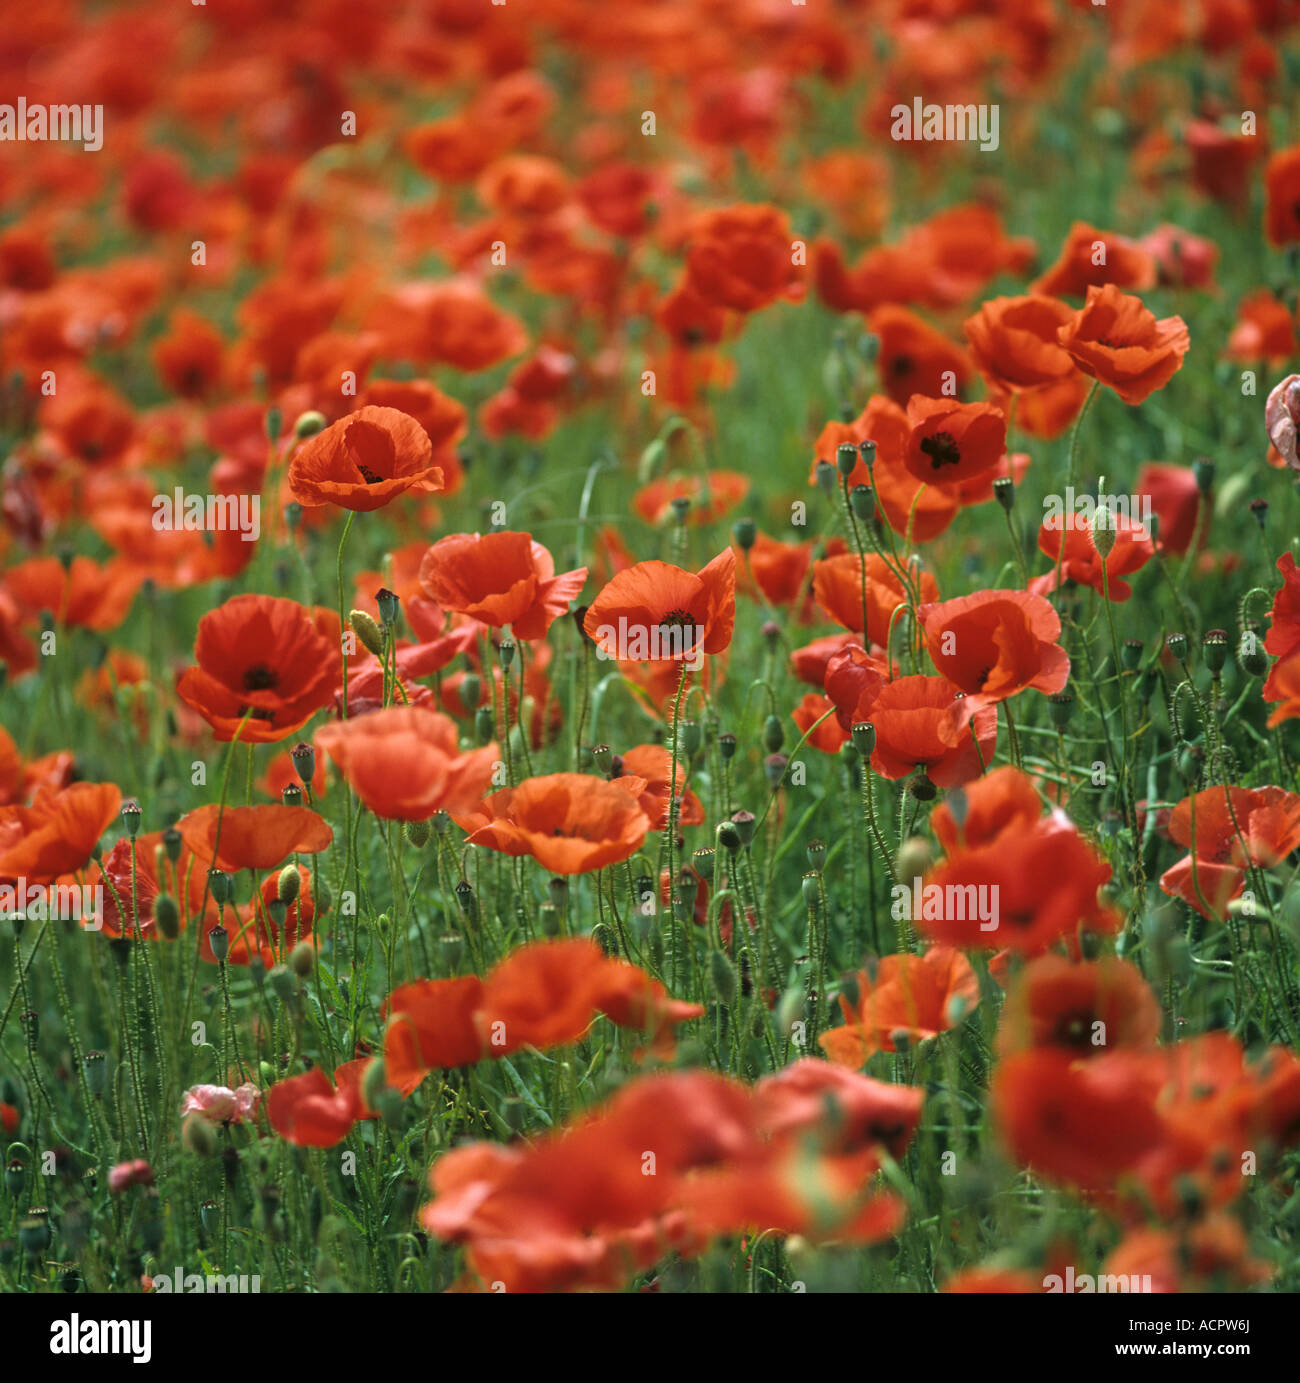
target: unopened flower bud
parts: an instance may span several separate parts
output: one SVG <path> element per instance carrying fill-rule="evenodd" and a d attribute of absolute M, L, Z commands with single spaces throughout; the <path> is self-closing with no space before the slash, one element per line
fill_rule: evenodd
<path fill-rule="evenodd" d="M 348 621 L 358 639 L 366 649 L 376 656 L 382 656 L 384 648 L 384 634 L 379 624 L 366 611 L 354 609 L 349 613 Z"/>
<path fill-rule="evenodd" d="M 409 843 L 416 848 L 423 848 L 431 837 L 431 830 L 428 820 L 423 821 L 409 821 L 404 824 L 404 833 Z"/>
<path fill-rule="evenodd" d="M 780 751 L 784 743 L 785 737 L 784 728 L 780 718 L 773 713 L 766 718 L 763 731 L 763 744 L 770 754 L 775 754 Z"/>
<path fill-rule="evenodd" d="M 295 423 L 294 430 L 294 437 L 301 441 L 309 438 L 322 431 L 328 425 L 328 421 L 323 414 L 315 410 L 310 410 L 300 414 Z"/>
<path fill-rule="evenodd" d="M 310 941 L 299 941 L 289 954 L 288 965 L 292 972 L 301 979 L 309 978 L 315 967 L 315 949 Z"/>
<path fill-rule="evenodd" d="M 295 865 L 289 864 L 282 868 L 278 877 L 277 894 L 279 901 L 287 905 L 292 903 L 298 898 L 301 887 L 301 873 Z"/>
<path fill-rule="evenodd" d="M 757 536 L 757 526 L 753 518 L 745 517 L 736 520 L 733 526 L 733 537 L 737 545 L 743 552 L 748 552 L 754 547 Z"/>

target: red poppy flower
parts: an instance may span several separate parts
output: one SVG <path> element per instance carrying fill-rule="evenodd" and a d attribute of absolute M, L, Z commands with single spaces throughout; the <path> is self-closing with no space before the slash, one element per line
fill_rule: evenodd
<path fill-rule="evenodd" d="M 1072 226 L 1056 263 L 1031 285 L 1031 293 L 1042 295 L 1082 297 L 1094 286 L 1109 285 L 1141 291 L 1154 287 L 1156 280 L 1155 260 L 1135 242 L 1114 233 L 1100 231 L 1086 223 L 1076 222 Z"/>
<path fill-rule="evenodd" d="M 662 745 L 645 744 L 627 750 L 616 756 L 613 781 L 625 776 L 644 781 L 645 787 L 638 796 L 639 805 L 651 823 L 651 830 L 666 830 L 671 795 L 670 783 L 673 779 L 671 751 Z M 704 821 L 704 806 L 686 784 L 686 769 L 680 760 L 677 766 L 676 795 L 681 799 L 678 817 L 678 826 L 699 824 Z"/>
<path fill-rule="evenodd" d="M 555 619 L 565 612 L 586 583 L 586 567 L 556 575 L 551 553 L 524 532 L 494 532 L 486 534 L 454 534 L 430 546 L 420 566 L 419 582 L 426 595 L 444 609 L 469 616 L 493 627 L 510 627 L 516 639 L 541 639 Z"/>
<path fill-rule="evenodd" d="M 1061 581 L 1071 581 L 1108 595 L 1109 599 L 1118 603 L 1127 602 L 1133 591 L 1122 578 L 1139 570 L 1154 556 L 1155 547 L 1145 526 L 1122 515 L 1115 515 L 1110 525 L 1113 536 L 1113 547 L 1104 562 L 1094 542 L 1095 525 L 1080 514 L 1073 512 L 1065 516 L 1063 553 L 1062 548 L 1062 524 L 1059 518 L 1049 517 L 1041 526 L 1038 537 L 1039 549 L 1055 562 L 1059 557 Z M 1056 566 L 1049 572 L 1030 581 L 1028 589 L 1033 595 L 1044 596 L 1057 588 Z"/>
<path fill-rule="evenodd" d="M 610 783 L 582 774 L 559 773 L 527 779 L 519 785 L 490 795 L 474 810 L 451 813 L 458 824 L 469 833 L 468 844 L 484 846 L 514 856 L 531 855 L 553 873 L 569 875 L 589 872 L 629 858 L 640 848 L 651 824 L 636 800 L 644 785 L 640 779 L 627 778 Z"/>
<path fill-rule="evenodd" d="M 1058 383 L 1074 374 L 1075 366 L 1057 340 L 1057 330 L 1074 316 L 1071 308 L 1057 299 L 1041 295 L 991 298 L 963 325 L 978 369 L 995 385 L 1016 394 Z M 938 390 L 923 390 L 934 395 Z"/>
<path fill-rule="evenodd" d="M 878 363 L 882 388 L 895 403 L 904 406 L 913 395 L 955 396 L 963 392 L 971 376 L 971 361 L 963 349 L 907 308 L 888 303 L 876 309 L 868 316 L 867 325 L 879 340 Z"/>
<path fill-rule="evenodd" d="M 1030 687 L 1049 694 L 1061 691 L 1068 679 L 1070 659 L 1056 642 L 1060 635 L 1060 619 L 1045 598 L 1022 591 L 982 591 L 938 604 L 923 605 L 918 612 L 932 660 L 937 670 L 967 694 L 966 718 L 978 707 L 1001 701 Z"/>
<path fill-rule="evenodd" d="M 1135 1171 L 1143 1158 L 1159 1147 L 1166 1132 L 1155 1106 L 1161 1083 L 1159 1074 L 1134 1053 L 1122 1052 L 1080 1062 L 1071 1053 L 1044 1047 L 1005 1057 L 996 1066 L 990 1093 L 994 1119 L 1014 1158 L 1040 1176 L 1087 1190 L 1108 1190 L 1121 1175 Z"/>
<path fill-rule="evenodd" d="M 444 715 L 414 706 L 397 706 L 323 726 L 315 735 L 316 744 L 336 764 L 351 788 L 369 809 L 385 820 L 425 821 L 441 810 L 463 810 L 472 807 L 489 788 L 500 751 L 495 743 L 461 753 L 455 724 Z"/>
<path fill-rule="evenodd" d="M 1058 341 L 1081 371 L 1114 390 L 1128 404 L 1137 405 L 1166 384 L 1181 367 L 1191 341 L 1184 320 L 1177 316 L 1157 320 L 1139 298 L 1125 294 L 1112 283 L 1101 287 L 1090 287 L 1085 306 L 1058 330 Z"/>
<path fill-rule="evenodd" d="M 1070 1052 L 1079 1059 L 1122 1048 L 1154 1049 L 1161 1033 L 1162 1011 L 1143 975 L 1133 966 L 1119 959 L 1075 963 L 1060 955 L 1047 954 L 1030 961 L 1010 988 L 999 1019 L 997 1051 L 1003 1057 L 1031 1048 L 1051 1048 Z"/>
<path fill-rule="evenodd" d="M 910 433 L 905 461 L 906 469 L 917 479 L 927 484 L 959 484 L 978 477 L 994 469 L 1004 455 L 1006 443 L 1006 419 L 1002 410 L 988 403 L 963 404 L 949 399 L 926 398 L 918 395 L 909 400 L 907 411 Z"/>
<path fill-rule="evenodd" d="M 76 556 L 67 567 L 56 557 L 34 558 L 10 568 L 3 576 L 4 585 L 27 619 L 33 621 L 43 611 L 50 611 L 58 625 L 108 632 L 123 623 L 144 577 L 127 562 L 114 558 L 101 566 L 88 557 Z"/>
<path fill-rule="evenodd" d="M 1165 892 L 1182 899 L 1206 917 L 1224 917 L 1228 903 L 1243 893 L 1247 868 L 1253 865 L 1271 868 L 1300 846 L 1300 797 L 1275 786 L 1252 788 L 1216 786 L 1195 794 L 1195 842 L 1192 836 L 1193 798 L 1184 798 L 1175 808 L 1169 820 L 1169 836 L 1191 853 L 1164 872 L 1159 883 Z"/>
<path fill-rule="evenodd" d="M 866 636 L 870 642 L 883 646 L 889 642 L 890 623 L 895 612 L 909 602 L 908 593 L 891 565 L 879 554 L 869 552 L 861 560 L 852 552 L 826 558 L 814 564 L 814 598 L 826 614 L 851 632 L 862 634 L 865 603 Z M 927 572 L 913 573 L 919 583 L 921 598 L 928 601 L 937 598 L 938 590 L 934 577 Z"/>
<path fill-rule="evenodd" d="M 341 419 L 300 445 L 289 464 L 288 483 L 295 499 L 305 507 L 332 503 L 357 512 L 372 512 L 413 487 L 426 491 L 442 489 L 443 471 L 433 463 L 433 448 L 426 430 L 415 419 L 396 409 L 369 405 Z"/>
<path fill-rule="evenodd" d="M 990 771 L 973 782 L 955 790 L 930 813 L 930 826 L 944 851 L 950 858 L 963 850 L 973 850 L 993 843 L 1006 833 L 1008 839 L 1017 839 L 1020 832 L 1035 825 L 1042 814 L 1042 799 L 1032 780 L 1014 766 L 1004 765 Z"/>
<path fill-rule="evenodd" d="M 696 223 L 687 256 L 688 281 L 692 290 L 704 300 L 740 312 L 751 312 L 785 296 L 798 296 L 801 275 L 792 248 L 794 238 L 785 213 L 772 205 L 737 205 L 701 214 Z"/>
<path fill-rule="evenodd" d="M 195 646 L 196 666 L 185 670 L 177 681 L 177 695 L 211 725 L 219 741 L 229 742 L 237 736 L 244 743 L 277 742 L 299 729 L 317 711 L 330 703 L 339 676 L 340 662 L 337 639 L 329 639 L 316 618 L 294 600 L 251 594 L 236 596 L 200 619 Z"/>
<path fill-rule="evenodd" d="M 1271 243 L 1280 247 L 1300 240 L 1300 144 L 1275 153 L 1268 161 L 1265 171 L 1266 208 L 1265 215 L 1265 229 Z"/>
<path fill-rule="evenodd" d="M 58 791 L 41 787 L 30 807 L 19 805 L 0 807 L 0 878 L 26 879 L 31 883 L 46 884 L 84 868 L 100 838 L 116 816 L 122 802 L 120 790 L 112 783 L 75 783 Z"/>
<path fill-rule="evenodd" d="M 831 1061 L 856 1069 L 862 1066 L 875 1051 L 896 1051 L 900 1035 L 915 1045 L 948 1030 L 979 1003 L 979 982 L 967 959 L 952 948 L 934 947 L 923 955 L 902 954 L 883 957 L 874 973 L 865 970 L 857 975 L 858 1001 L 853 1004 L 841 996 L 845 1025 L 822 1034 L 818 1041 Z"/>
<path fill-rule="evenodd" d="M 271 1128 L 282 1138 L 297 1146 L 323 1148 L 335 1146 L 349 1133 L 362 1113 L 363 1105 L 358 1084 L 340 1081 L 337 1089 L 322 1069 L 315 1067 L 300 1075 L 277 1082 L 266 1093 L 266 1110 Z"/>
<path fill-rule="evenodd" d="M 660 561 L 645 561 L 616 574 L 592 601 L 583 622 L 587 634 L 607 657 L 632 661 L 684 661 L 697 664 L 702 655 L 722 652 L 731 642 L 735 615 L 735 553 L 728 547 L 696 574 Z"/>
<path fill-rule="evenodd" d="M 1108 935 L 1118 930 L 1119 914 L 1099 902 L 1098 890 L 1111 879 L 1112 869 L 1066 819 L 1057 815 L 1015 831 L 1016 851 L 1010 851 L 1003 836 L 977 848 L 963 850 L 926 873 L 924 896 L 944 903 L 914 921 L 936 942 L 959 947 L 1007 948 L 1026 955 L 1038 955 L 1059 940 L 1076 937 L 1082 929 Z M 990 917 L 982 918 L 978 910 L 967 905 L 971 898 L 988 900 Z"/>
<path fill-rule="evenodd" d="M 329 847 L 333 837 L 332 829 L 317 813 L 305 807 L 269 804 L 246 807 L 220 807 L 213 803 L 190 812 L 176 824 L 188 846 L 204 865 L 233 873 L 246 868 L 261 871 L 274 868 L 295 853 L 315 854 Z"/>
<path fill-rule="evenodd" d="M 1135 494 L 1149 500 L 1158 521 L 1158 551 L 1178 555 L 1185 553 L 1191 545 L 1196 529 L 1198 511 L 1205 502 L 1191 467 L 1149 463 L 1140 468 L 1134 487 Z M 1213 511 L 1208 506 L 1201 527 L 1201 542 L 1207 537 Z"/>
<path fill-rule="evenodd" d="M 993 756 L 997 735 L 996 711 L 989 706 L 966 718 L 961 691 L 944 677 L 915 676 L 900 677 L 881 686 L 875 695 L 859 702 L 852 715 L 855 721 L 869 721 L 875 727 L 876 745 L 871 757 L 871 768 L 883 777 L 894 780 L 922 768 L 936 786 L 951 787 L 975 779 Z"/>
<path fill-rule="evenodd" d="M 694 525 L 706 525 L 715 522 L 741 501 L 749 491 L 750 479 L 737 471 L 712 470 L 703 475 L 690 474 L 658 479 L 638 490 L 633 499 L 634 509 L 646 522 L 657 525 L 669 519 L 674 513 L 674 500 L 688 500 L 687 522 Z"/>

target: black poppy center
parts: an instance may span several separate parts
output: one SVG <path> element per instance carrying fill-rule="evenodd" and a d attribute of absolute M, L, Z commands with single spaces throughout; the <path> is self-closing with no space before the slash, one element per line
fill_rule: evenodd
<path fill-rule="evenodd" d="M 243 686 L 246 691 L 261 691 L 274 689 L 278 681 L 278 674 L 272 669 L 261 663 L 253 665 L 246 669 L 243 678 Z"/>
<path fill-rule="evenodd" d="M 951 434 L 945 431 L 925 438 L 920 444 L 920 450 L 931 458 L 932 468 L 937 471 L 948 465 L 958 465 L 961 460 L 960 448 Z"/>

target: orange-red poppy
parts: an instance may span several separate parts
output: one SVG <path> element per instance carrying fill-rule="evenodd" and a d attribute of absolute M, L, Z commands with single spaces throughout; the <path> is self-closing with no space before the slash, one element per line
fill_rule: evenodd
<path fill-rule="evenodd" d="M 845 1023 L 822 1034 L 819 1040 L 829 1060 L 854 1069 L 861 1067 L 875 1051 L 896 1051 L 899 1040 L 915 1045 L 948 1030 L 979 1003 L 979 982 L 971 965 L 959 951 L 937 945 L 922 955 L 902 954 L 883 957 L 874 971 L 861 971 L 856 977 L 857 1001 L 840 1000 Z"/>
<path fill-rule="evenodd" d="M 728 547 L 696 574 L 662 561 L 646 561 L 617 573 L 593 600 L 583 621 L 586 633 L 607 657 L 632 661 L 673 661 L 698 662 L 701 655 L 721 653 L 730 643 L 735 619 L 735 553 Z"/>
<path fill-rule="evenodd" d="M 451 813 L 458 824 L 469 833 L 468 842 L 515 856 L 530 855 L 553 873 L 571 875 L 589 872 L 629 858 L 640 848 L 651 824 L 638 802 L 644 781 L 627 777 L 612 783 L 577 773 L 557 773 L 527 779 L 516 787 L 493 793 L 475 808 Z"/>
<path fill-rule="evenodd" d="M 1154 556 L 1155 546 L 1144 525 L 1117 513 L 1109 525 L 1113 538 L 1112 548 L 1103 560 L 1095 542 L 1096 525 L 1075 511 L 1064 516 L 1064 525 L 1059 517 L 1050 517 L 1043 522 L 1038 535 L 1038 544 L 1041 551 L 1060 565 L 1060 579 L 1088 587 L 1120 604 L 1130 598 L 1133 590 L 1123 578 L 1141 569 Z M 1057 588 L 1057 571 L 1054 565 L 1051 571 L 1030 581 L 1028 591 L 1043 597 Z"/>
<path fill-rule="evenodd" d="M 1157 320 L 1139 298 L 1125 294 L 1114 283 L 1089 288 L 1085 306 L 1058 330 L 1058 341 L 1081 371 L 1112 389 L 1129 405 L 1140 404 L 1152 393 L 1163 387 L 1181 367 L 1191 341 L 1183 318 L 1176 316 Z"/>
<path fill-rule="evenodd" d="M 186 669 L 177 680 L 177 696 L 209 723 L 222 743 L 238 738 L 245 743 L 276 742 L 294 732 L 331 701 L 342 663 L 336 635 L 328 638 L 319 616 L 315 618 L 294 600 L 251 594 L 234 597 L 200 619 L 195 646 L 196 666 Z"/>
<path fill-rule="evenodd" d="M 977 368 L 997 387 L 1016 393 L 1060 383 L 1074 373 L 1075 365 L 1057 341 L 1057 330 L 1074 316 L 1071 308 L 1060 300 L 1043 295 L 1032 294 L 1019 297 L 999 297 L 988 300 L 963 324 Z M 938 390 L 922 390 L 933 395 Z"/>
<path fill-rule="evenodd" d="M 556 575 L 551 552 L 524 532 L 491 532 L 487 534 L 453 534 L 430 546 L 420 565 L 419 579 L 422 590 L 441 607 L 495 627 L 510 627 L 516 638 L 539 639 L 580 593 L 587 578 L 586 567 Z"/>
<path fill-rule="evenodd" d="M 396 409 L 368 405 L 330 425 L 298 447 L 289 465 L 288 482 L 295 499 L 305 507 L 332 503 L 357 512 L 372 512 L 414 487 L 426 491 L 442 489 L 443 471 L 434 463 L 432 443 L 424 427 L 412 417 Z"/>
<path fill-rule="evenodd" d="M 473 806 L 489 788 L 500 751 L 495 743 L 461 753 L 455 724 L 445 715 L 416 706 L 395 706 L 326 725 L 316 732 L 315 743 L 335 764 L 364 805 L 384 820 L 425 821 L 441 810 L 464 810 Z"/>
<path fill-rule="evenodd" d="M 910 432 L 904 465 L 915 478 L 926 484 L 955 485 L 974 479 L 994 469 L 1002 458 L 1006 445 L 1006 419 L 1002 410 L 988 403 L 963 404 L 949 398 L 928 398 L 917 395 L 908 402 L 907 411 Z"/>
<path fill-rule="evenodd" d="M 862 558 L 848 552 L 814 563 L 814 597 L 823 611 L 847 630 L 861 634 L 864 630 L 864 601 L 865 605 L 865 633 L 868 640 L 883 647 L 889 642 L 890 625 L 895 612 L 907 604 L 910 597 L 903 583 L 887 560 L 877 553 L 869 552 Z M 929 572 L 912 573 L 918 583 L 922 600 L 934 600 L 938 594 L 937 583 Z"/>
<path fill-rule="evenodd" d="M 1049 694 L 1061 691 L 1069 677 L 1069 658 L 1057 642 L 1061 633 L 1060 618 L 1045 598 L 1027 592 L 986 590 L 948 601 L 920 606 L 918 614 L 935 668 L 967 695 L 967 717 L 975 708 L 997 702 L 1030 688 Z"/>

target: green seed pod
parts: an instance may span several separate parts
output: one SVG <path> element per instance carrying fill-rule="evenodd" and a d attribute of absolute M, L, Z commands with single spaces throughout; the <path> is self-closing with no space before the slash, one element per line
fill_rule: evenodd
<path fill-rule="evenodd" d="M 107 1084 L 108 1063 L 105 1054 L 97 1049 L 85 1052 L 83 1067 L 87 1087 L 91 1095 L 96 1098 L 102 1097 Z"/>
<path fill-rule="evenodd" d="M 388 1087 L 385 1062 L 382 1056 L 370 1060 L 363 1073 L 362 1080 L 362 1093 L 366 1106 L 372 1110 L 378 1110 L 378 1102 L 383 1093 Z"/>
<path fill-rule="evenodd" d="M 1003 476 L 994 480 L 993 489 L 995 497 L 1000 506 L 1008 513 L 1013 511 L 1015 503 L 1016 490 L 1013 477 Z"/>
<path fill-rule="evenodd" d="M 27 1173 L 27 1165 L 22 1161 L 15 1158 L 7 1162 L 4 1174 L 4 1183 L 6 1191 L 16 1200 L 21 1196 L 26 1183 Z"/>
<path fill-rule="evenodd" d="M 481 706 L 475 713 L 475 734 L 479 747 L 485 746 L 494 739 L 495 732 L 494 717 L 490 706 Z"/>
<path fill-rule="evenodd" d="M 731 821 L 740 837 L 741 843 L 747 846 L 752 842 L 756 827 L 756 819 L 753 813 L 742 809 L 732 814 Z"/>
<path fill-rule="evenodd" d="M 215 1135 L 210 1124 L 200 1114 L 189 1114 L 182 1123 L 182 1142 L 186 1149 L 196 1156 L 203 1158 L 211 1157 L 218 1149 Z"/>
<path fill-rule="evenodd" d="M 560 911 L 554 904 L 549 902 L 541 905 L 539 909 L 539 920 L 543 934 L 548 937 L 553 938 L 560 935 L 562 928 L 562 919 Z"/>
<path fill-rule="evenodd" d="M 1228 651 L 1229 635 L 1224 629 L 1213 629 L 1206 632 L 1202 640 L 1202 654 L 1204 662 L 1214 676 L 1218 676 L 1225 664 Z"/>
<path fill-rule="evenodd" d="M 233 890 L 233 883 L 229 875 L 218 869 L 210 869 L 208 872 L 209 890 L 214 901 L 223 906 L 231 901 Z"/>
<path fill-rule="evenodd" d="M 271 969 L 268 976 L 268 981 L 273 993 L 283 1002 L 288 1002 L 295 998 L 297 993 L 297 984 L 295 976 L 286 966 L 278 964 Z"/>
<path fill-rule="evenodd" d="M 742 551 L 747 552 L 751 550 L 756 542 L 757 532 L 757 526 L 753 518 L 745 517 L 736 520 L 733 526 L 733 538 Z"/>
<path fill-rule="evenodd" d="M 1075 703 L 1075 697 L 1068 690 L 1052 694 L 1048 697 L 1049 707 L 1049 715 L 1054 727 L 1058 730 L 1063 730 L 1068 724 L 1073 714 Z"/>
<path fill-rule="evenodd" d="M 720 753 L 724 761 L 729 761 L 734 757 L 737 747 L 737 738 L 733 733 L 725 732 L 718 736 L 717 741 Z"/>
<path fill-rule="evenodd" d="M 851 727 L 851 740 L 858 754 L 865 760 L 869 759 L 874 751 L 876 742 L 876 733 L 874 725 L 869 722 L 858 722 Z"/>
<path fill-rule="evenodd" d="M 819 875 L 814 872 L 804 874 L 802 881 L 802 895 L 805 906 L 812 912 L 818 911 L 820 907 L 820 888 Z"/>
<path fill-rule="evenodd" d="M 784 743 L 785 737 L 784 728 L 780 719 L 776 714 L 771 714 L 765 719 L 762 742 L 769 754 L 775 754 L 780 751 Z"/>
<path fill-rule="evenodd" d="M 817 839 L 807 843 L 805 852 L 807 860 L 811 869 L 817 872 L 821 871 L 826 860 L 827 848 L 824 841 Z"/>
<path fill-rule="evenodd" d="M 871 487 L 863 484 L 858 484 L 852 488 L 849 498 L 851 510 L 855 518 L 864 523 L 873 517 L 875 507 L 874 492 Z"/>
<path fill-rule="evenodd" d="M 229 932 L 224 926 L 217 924 L 209 930 L 208 937 L 214 958 L 220 963 L 226 961 L 229 953 Z"/>
<path fill-rule="evenodd" d="M 431 835 L 431 828 L 428 821 L 409 821 L 404 824 L 404 833 L 409 843 L 417 849 L 422 848 L 428 843 Z"/>
<path fill-rule="evenodd" d="M 440 937 L 437 944 L 443 968 L 454 974 L 459 968 L 464 948 L 464 938 L 457 934 L 448 934 Z"/>
<path fill-rule="evenodd" d="M 176 901 L 170 894 L 162 893 L 155 897 L 153 912 L 153 919 L 159 933 L 168 940 L 174 940 L 179 936 L 180 924 L 179 913 Z"/>
<path fill-rule="evenodd" d="M 837 447 L 836 458 L 836 465 L 839 472 L 845 478 L 851 476 L 858 463 L 858 451 L 853 443 L 842 443 Z"/>
<path fill-rule="evenodd" d="M 711 950 L 709 957 L 709 973 L 712 990 L 724 1006 L 730 1006 L 735 1000 L 738 990 L 738 981 L 734 966 L 726 953 L 720 950 Z"/>
<path fill-rule="evenodd" d="M 606 744 L 600 744 L 592 747 L 591 751 L 593 760 L 598 771 L 607 778 L 611 775 L 613 760 L 612 748 Z"/>
<path fill-rule="evenodd" d="M 1167 636 L 1166 647 L 1171 655 L 1181 663 L 1186 661 L 1188 650 L 1188 640 L 1184 633 L 1176 631 Z"/>

